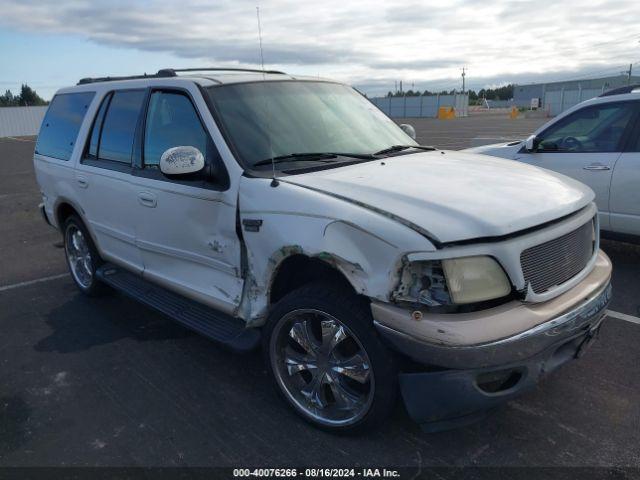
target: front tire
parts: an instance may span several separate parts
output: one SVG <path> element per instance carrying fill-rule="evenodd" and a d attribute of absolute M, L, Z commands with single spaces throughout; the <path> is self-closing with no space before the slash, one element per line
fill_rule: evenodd
<path fill-rule="evenodd" d="M 270 314 L 264 337 L 264 348 L 270 372 L 279 392 L 300 416 L 318 428 L 337 433 L 355 433 L 372 428 L 386 419 L 394 408 L 397 388 L 397 374 L 393 355 L 381 341 L 374 328 L 368 303 L 353 293 L 345 293 L 322 283 L 302 287 L 281 299 Z"/>
<path fill-rule="evenodd" d="M 77 215 L 70 215 L 65 221 L 63 227 L 63 233 L 64 247 L 67 265 L 71 274 L 72 279 L 81 292 L 89 296 L 95 296 L 104 293 L 107 287 L 99 281 L 96 275 L 96 271 L 103 262 L 99 255 L 90 235 L 83 223 Z"/>

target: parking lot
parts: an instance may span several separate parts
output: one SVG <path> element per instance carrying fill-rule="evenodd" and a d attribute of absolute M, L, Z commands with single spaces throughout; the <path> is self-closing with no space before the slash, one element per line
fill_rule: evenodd
<path fill-rule="evenodd" d="M 305 424 L 279 399 L 268 378 L 259 352 L 243 356 L 231 354 L 118 293 L 92 300 L 80 295 L 67 275 L 60 235 L 44 224 L 36 207 L 40 200 L 32 165 L 33 139 L 0 138 L 0 466 L 338 466 L 342 465 L 431 467 L 450 466 L 575 466 L 640 467 L 640 322 L 640 247 L 605 240 L 602 246 L 614 263 L 612 314 L 605 323 L 599 339 L 585 357 L 571 363 L 543 381 L 536 390 L 500 408 L 478 423 L 458 430 L 426 434 L 408 419 L 400 402 L 392 419 L 382 429 L 362 437 L 332 437 Z M 510 120 L 503 115 L 484 115 L 445 121 L 429 119 L 407 119 L 415 126 L 420 143 L 455 149 L 467 147 L 472 137 L 524 137 L 545 121 L 541 119 Z"/>

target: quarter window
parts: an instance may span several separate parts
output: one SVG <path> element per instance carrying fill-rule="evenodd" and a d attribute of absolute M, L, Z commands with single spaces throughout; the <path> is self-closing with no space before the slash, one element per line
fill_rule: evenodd
<path fill-rule="evenodd" d="M 80 93 L 59 94 L 54 97 L 44 118 L 37 141 L 35 152 L 42 155 L 68 161 L 71 157 L 79 131 L 89 105 L 94 97 L 94 92 L 78 92 Z"/>
<path fill-rule="evenodd" d="M 203 127 L 199 118 L 190 100 L 186 95 L 174 92 L 156 91 L 151 94 L 147 116 L 144 146 L 144 163 L 146 167 L 151 166 L 152 168 L 159 165 L 161 156 L 167 149 L 178 146 L 192 146 L 199 149 L 205 157 L 209 157 L 208 152 L 212 147 L 207 133 Z"/>
<path fill-rule="evenodd" d="M 623 103 L 610 103 L 592 106 L 583 108 L 562 119 L 550 127 L 540 135 L 541 139 L 538 151 L 551 152 L 586 153 L 603 152 L 615 152 L 621 150 L 621 141 L 624 133 L 634 113 L 634 107 L 632 101 Z"/>

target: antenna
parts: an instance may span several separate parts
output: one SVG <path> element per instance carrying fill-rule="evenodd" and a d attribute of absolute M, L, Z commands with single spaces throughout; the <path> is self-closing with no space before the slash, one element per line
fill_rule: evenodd
<path fill-rule="evenodd" d="M 259 45 L 261 61 L 261 65 L 263 72 L 264 72 L 264 60 L 262 42 L 261 26 L 259 6 L 256 6 L 258 29 Z M 263 74 L 263 79 L 264 77 L 264 73 Z"/>
<path fill-rule="evenodd" d="M 265 94 L 265 114 L 267 121 L 267 130 L 266 130 L 269 147 L 269 154 L 272 161 L 272 178 L 271 187 L 277 187 L 279 183 L 276 177 L 275 163 L 273 160 L 274 155 L 269 128 L 270 123 L 269 120 L 269 112 L 267 98 Z M 262 36 L 259 6 L 256 6 L 256 10 L 258 29 L 259 46 L 263 80 L 263 84 L 266 94 L 266 84 L 265 82 L 266 78 L 264 66 L 264 59 L 262 43 Z"/>

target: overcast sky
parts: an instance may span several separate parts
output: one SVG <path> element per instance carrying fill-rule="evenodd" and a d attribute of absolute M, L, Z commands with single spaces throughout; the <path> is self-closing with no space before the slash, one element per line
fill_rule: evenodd
<path fill-rule="evenodd" d="M 403 79 L 405 90 L 415 87 L 434 89 L 460 88 L 461 67 L 467 67 L 467 85 L 474 89 L 511 82 L 522 83 L 620 74 L 632 62 L 640 74 L 640 8 L 638 0 L 626 1 L 559 0 L 555 1 L 481 1 L 459 0 L 437 1 L 354 1 L 320 0 L 315 2 L 279 0 L 266 1 L 220 0 L 141 1 L 57 0 L 0 0 L 0 90 L 18 90 L 21 82 L 27 82 L 47 99 L 60 87 L 75 83 L 80 77 L 153 72 L 162 67 L 208 66 L 257 66 L 260 60 L 255 6 L 260 6 L 265 66 L 302 74 L 319 75 L 345 81 L 372 95 L 394 89 L 394 81 Z"/>

